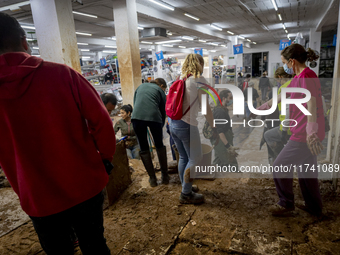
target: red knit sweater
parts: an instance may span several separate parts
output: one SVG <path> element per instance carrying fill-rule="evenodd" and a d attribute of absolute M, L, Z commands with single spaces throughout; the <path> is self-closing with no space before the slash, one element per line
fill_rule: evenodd
<path fill-rule="evenodd" d="M 91 198 L 100 192 L 107 185 L 108 177 L 101 159 L 111 159 L 115 151 L 115 136 L 111 120 L 97 93 L 90 83 L 78 73 L 65 65 L 47 62 L 24 53 L 7 53 L 0 56 L 0 163 L 11 185 L 19 197 L 23 210 L 30 216 L 41 217 L 51 215 L 65 210 Z"/>

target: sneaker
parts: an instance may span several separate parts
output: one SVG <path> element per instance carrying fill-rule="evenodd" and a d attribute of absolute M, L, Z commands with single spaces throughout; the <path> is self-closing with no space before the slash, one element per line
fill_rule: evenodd
<path fill-rule="evenodd" d="M 197 193 L 199 190 L 198 186 L 196 185 L 192 185 L 192 192 L 193 192 Z"/>
<path fill-rule="evenodd" d="M 186 194 L 181 193 L 179 200 L 180 203 L 183 204 L 199 204 L 204 202 L 204 196 L 202 194 L 198 194 L 194 192 L 190 192 L 192 193 L 186 195 Z"/>
<path fill-rule="evenodd" d="M 286 208 L 282 206 L 278 205 L 280 204 L 276 204 L 274 205 L 269 207 L 269 213 L 270 211 L 273 216 L 283 216 L 288 215 L 285 213 L 293 211 L 296 209 L 294 207 L 290 208 Z"/>
<path fill-rule="evenodd" d="M 295 206 L 296 204 L 296 207 L 311 214 L 312 215 L 319 217 L 322 216 L 322 212 L 317 212 L 308 207 L 305 203 L 306 202 L 300 201 L 296 201 Z"/>
<path fill-rule="evenodd" d="M 149 178 L 149 183 L 151 187 L 155 187 L 159 184 L 157 184 L 157 179 L 153 178 Z"/>

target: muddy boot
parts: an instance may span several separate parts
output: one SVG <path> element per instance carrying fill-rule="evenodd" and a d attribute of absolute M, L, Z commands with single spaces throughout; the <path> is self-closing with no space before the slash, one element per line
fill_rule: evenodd
<path fill-rule="evenodd" d="M 202 194 L 194 193 L 196 192 L 192 192 L 189 194 L 185 194 L 181 193 L 179 200 L 180 203 L 183 204 L 199 204 L 204 202 L 204 196 Z"/>
<path fill-rule="evenodd" d="M 166 151 L 166 147 L 164 146 L 161 148 L 157 148 L 157 153 L 160 165 L 162 177 L 162 179 L 161 183 L 164 184 L 169 184 L 169 178 L 170 180 L 168 173 L 167 155 Z"/>
<path fill-rule="evenodd" d="M 144 166 L 147 171 L 148 174 L 150 178 L 149 177 L 149 182 L 151 187 L 156 187 L 157 185 L 157 179 L 156 177 L 154 168 L 153 163 L 151 157 L 151 155 L 149 151 L 140 151 L 140 156 Z"/>

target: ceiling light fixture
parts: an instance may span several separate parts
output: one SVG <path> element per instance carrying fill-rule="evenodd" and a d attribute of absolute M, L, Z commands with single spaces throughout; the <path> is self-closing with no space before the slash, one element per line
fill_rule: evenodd
<path fill-rule="evenodd" d="M 284 24 L 282 24 L 284 30 L 286 30 L 286 28 Z"/>
<path fill-rule="evenodd" d="M 253 44 L 258 44 L 255 42 L 253 42 Z"/>
<path fill-rule="evenodd" d="M 173 47 L 173 45 L 168 44 L 164 44 L 161 46 L 169 47 Z"/>
<path fill-rule="evenodd" d="M 167 32 L 167 35 L 171 35 L 169 36 L 173 35 L 172 32 Z"/>
<path fill-rule="evenodd" d="M 150 51 L 152 51 L 152 49 L 147 49 Z"/>
<path fill-rule="evenodd" d="M 33 47 L 33 49 L 39 50 L 39 47 Z"/>
<path fill-rule="evenodd" d="M 153 0 L 149 0 L 149 1 L 154 3 L 164 8 L 168 9 L 172 11 L 174 11 L 175 8 L 169 5 L 162 2 L 157 1 Z"/>
<path fill-rule="evenodd" d="M 170 43 L 180 42 L 183 41 L 179 39 L 177 40 L 172 40 L 157 42 L 155 42 L 155 44 L 159 44 Z"/>
<path fill-rule="evenodd" d="M 227 47 L 227 45 L 220 45 L 223 47 Z"/>
<path fill-rule="evenodd" d="M 0 8 L 0 11 L 10 10 L 12 11 L 19 10 L 21 6 L 28 5 L 30 5 L 30 1 L 26 1 L 22 2 L 6 6 Z"/>
<path fill-rule="evenodd" d="M 180 48 L 187 48 L 184 46 L 177 46 Z"/>
<path fill-rule="evenodd" d="M 220 31 L 224 30 L 223 29 L 213 24 L 210 24 L 211 27 L 216 29 Z"/>
<path fill-rule="evenodd" d="M 28 29 L 35 30 L 36 28 L 32 26 L 21 25 L 22 28 Z"/>
<path fill-rule="evenodd" d="M 97 16 L 83 13 L 79 12 L 73 11 L 73 14 L 76 14 L 85 16 L 93 18 L 99 18 Z"/>
<path fill-rule="evenodd" d="M 279 20 L 282 21 L 282 19 L 281 14 L 278 14 Z"/>
<path fill-rule="evenodd" d="M 91 51 L 88 49 L 81 49 L 81 51 L 87 52 Z"/>
<path fill-rule="evenodd" d="M 275 0 L 271 0 L 275 10 L 276 12 L 278 9 L 277 5 L 275 1 Z"/>
<path fill-rule="evenodd" d="M 113 46 L 105 45 L 105 48 L 117 48 L 117 46 Z"/>
<path fill-rule="evenodd" d="M 92 36 L 92 34 L 80 32 L 77 32 L 75 33 L 79 35 Z"/>
<path fill-rule="evenodd" d="M 146 44 L 154 44 L 152 42 L 142 41 L 141 42 L 141 43 Z"/>
<path fill-rule="evenodd" d="M 36 41 L 37 39 L 30 38 L 26 38 L 27 41 Z"/>
<path fill-rule="evenodd" d="M 83 56 L 82 59 L 90 59 L 92 57 L 87 56 Z"/>
<path fill-rule="evenodd" d="M 285 31 L 288 35 L 288 31 L 286 30 Z"/>
<path fill-rule="evenodd" d="M 216 50 L 210 50 L 210 52 L 216 52 Z"/>
<path fill-rule="evenodd" d="M 227 31 L 229 34 L 234 35 L 234 33 L 230 31 Z"/>
<path fill-rule="evenodd" d="M 109 51 L 105 50 L 102 52 L 107 53 L 116 53 L 116 51 Z"/>
<path fill-rule="evenodd" d="M 193 41 L 194 39 L 190 37 L 186 36 L 182 36 L 183 39 Z"/>
<path fill-rule="evenodd" d="M 207 41 L 199 39 L 199 42 L 207 43 L 205 42 Z"/>
<path fill-rule="evenodd" d="M 249 39 L 246 40 L 249 42 L 251 42 L 251 40 Z"/>
<path fill-rule="evenodd" d="M 112 40 L 116 40 L 116 37 L 111 37 Z"/>
<path fill-rule="evenodd" d="M 194 16 L 187 13 L 184 14 L 184 15 L 193 19 L 199 21 L 199 18 Z"/>
<path fill-rule="evenodd" d="M 242 36 L 238 36 L 239 38 L 244 39 L 246 39 Z"/>
<path fill-rule="evenodd" d="M 39 55 L 33 55 L 31 56 L 40 57 L 40 55 Z"/>
<path fill-rule="evenodd" d="M 144 28 L 139 26 L 138 25 L 138 30 L 144 30 Z"/>
<path fill-rule="evenodd" d="M 88 45 L 88 43 L 76 43 L 79 45 Z"/>
<path fill-rule="evenodd" d="M 218 46 L 220 44 L 212 43 L 208 43 L 215 46 Z"/>

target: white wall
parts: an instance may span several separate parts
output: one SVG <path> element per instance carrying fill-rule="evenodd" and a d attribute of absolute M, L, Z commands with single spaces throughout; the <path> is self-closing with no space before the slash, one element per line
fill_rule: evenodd
<path fill-rule="evenodd" d="M 254 53 L 265 52 L 269 52 L 268 65 L 268 74 L 269 78 L 274 76 L 273 64 L 276 63 L 280 63 L 280 66 L 282 66 L 281 56 L 281 52 L 279 49 L 279 44 L 269 43 L 265 43 L 267 44 L 262 44 L 256 45 L 252 44 L 251 46 L 252 48 L 243 47 L 243 52 L 246 53 Z M 238 67 L 243 66 L 243 57 L 241 53 L 238 57 L 237 61 L 237 65 Z"/>

